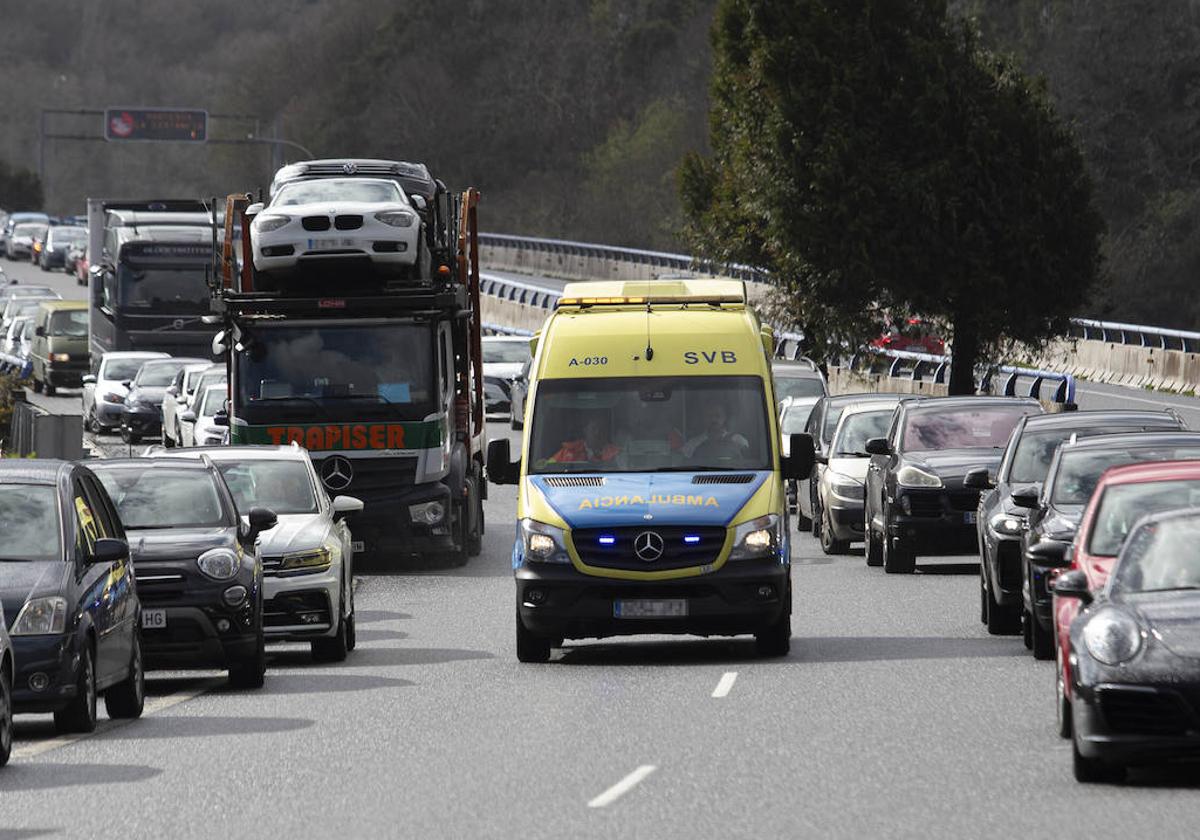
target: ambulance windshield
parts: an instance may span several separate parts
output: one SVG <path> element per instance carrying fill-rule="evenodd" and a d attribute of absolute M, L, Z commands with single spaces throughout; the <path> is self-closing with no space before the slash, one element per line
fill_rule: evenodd
<path fill-rule="evenodd" d="M 771 455 L 765 399 L 761 380 L 752 376 L 722 377 L 548 379 L 538 384 L 530 442 L 530 473 L 570 473 L 735 470 L 771 470 Z"/>

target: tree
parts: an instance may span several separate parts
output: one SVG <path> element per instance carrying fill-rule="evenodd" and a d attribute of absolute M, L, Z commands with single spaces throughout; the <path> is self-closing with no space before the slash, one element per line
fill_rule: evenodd
<path fill-rule="evenodd" d="M 721 0 L 714 25 L 710 125 L 711 159 L 690 155 L 680 168 L 681 193 L 691 246 L 713 260 L 746 262 L 769 271 L 784 293 L 791 318 L 826 344 L 860 343 L 877 333 L 884 319 L 918 313 L 946 325 L 953 338 L 950 393 L 973 393 L 973 368 L 984 351 L 1008 339 L 1030 344 L 1059 333 L 1097 280 L 1103 224 L 1092 203 L 1092 186 L 1075 140 L 1050 106 L 1043 85 L 1030 79 L 1008 58 L 985 49 L 970 24 L 948 16 L 943 0 Z"/>
<path fill-rule="evenodd" d="M 0 160 L 0 208 L 10 211 L 38 211 L 43 209 L 43 195 L 41 183 L 36 173 L 28 169 L 16 169 L 6 162 Z"/>

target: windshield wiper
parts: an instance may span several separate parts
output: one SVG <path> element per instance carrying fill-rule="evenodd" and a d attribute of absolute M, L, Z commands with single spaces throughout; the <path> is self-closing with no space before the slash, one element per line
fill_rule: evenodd
<path fill-rule="evenodd" d="M 318 399 L 310 396 L 302 395 L 292 395 L 288 396 L 280 395 L 279 396 L 261 397 L 252 401 L 252 403 L 275 402 L 305 402 L 317 408 L 321 415 L 327 419 L 332 419 L 325 407 Z"/>
<path fill-rule="evenodd" d="M 365 393 L 363 394 L 344 394 L 327 396 L 322 399 L 333 401 L 342 401 L 360 399 L 372 399 L 390 405 L 397 404 L 382 395 L 378 394 Z"/>

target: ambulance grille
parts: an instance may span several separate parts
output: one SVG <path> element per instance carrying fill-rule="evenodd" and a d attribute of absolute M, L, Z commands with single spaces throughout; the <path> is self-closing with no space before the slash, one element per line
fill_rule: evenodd
<path fill-rule="evenodd" d="M 553 476 L 545 479 L 545 483 L 549 486 L 558 488 L 579 487 L 600 487 L 605 485 L 605 478 L 602 476 Z"/>
<path fill-rule="evenodd" d="M 699 475 L 693 476 L 692 483 L 696 485 L 737 484 L 745 484 L 754 481 L 754 474 L 711 474 L 707 475 Z"/>

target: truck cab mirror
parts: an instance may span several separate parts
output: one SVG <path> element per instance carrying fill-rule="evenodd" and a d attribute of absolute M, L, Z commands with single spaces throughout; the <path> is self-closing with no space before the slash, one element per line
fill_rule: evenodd
<path fill-rule="evenodd" d="M 1053 587 L 1054 594 L 1065 598 L 1077 598 L 1082 604 L 1087 605 L 1094 599 L 1089 588 L 1085 573 L 1080 570 L 1072 570 L 1059 575 L 1055 581 Z"/>
<path fill-rule="evenodd" d="M 506 438 L 489 441 L 487 452 L 487 470 L 488 480 L 495 484 L 516 484 L 520 473 L 520 462 L 511 462 L 511 454 L 510 441 Z"/>
<path fill-rule="evenodd" d="M 793 433 L 788 436 L 788 455 L 781 460 L 783 478 L 791 480 L 802 480 L 810 476 L 816 461 L 816 455 L 812 435 L 805 433 Z"/>
<path fill-rule="evenodd" d="M 892 454 L 891 446 L 886 438 L 873 438 L 866 441 L 865 450 L 869 455 L 888 455 Z"/>
<path fill-rule="evenodd" d="M 992 489 L 995 485 L 986 467 L 978 467 L 967 472 L 963 480 L 963 486 L 969 489 L 973 489 L 982 491 Z"/>

